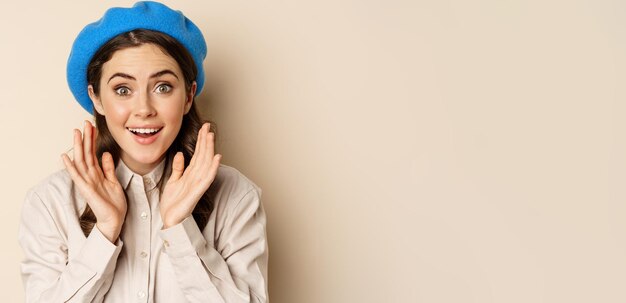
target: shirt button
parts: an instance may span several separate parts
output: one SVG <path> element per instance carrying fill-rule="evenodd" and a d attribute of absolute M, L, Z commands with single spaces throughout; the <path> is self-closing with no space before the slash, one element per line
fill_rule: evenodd
<path fill-rule="evenodd" d="M 147 294 L 143 291 L 139 291 L 137 294 L 138 297 L 140 298 L 144 298 L 146 295 Z"/>
<path fill-rule="evenodd" d="M 146 220 L 148 217 L 147 213 L 145 211 L 140 214 L 141 219 Z"/>
<path fill-rule="evenodd" d="M 169 247 L 169 243 L 166 239 L 165 241 L 164 239 L 163 244 L 165 247 Z"/>
<path fill-rule="evenodd" d="M 142 258 L 146 258 L 147 257 L 147 253 L 143 251 L 140 253 L 140 257 Z"/>
<path fill-rule="evenodd" d="M 145 183 L 146 187 L 150 188 L 154 185 L 153 184 L 152 180 L 147 177 L 144 178 L 144 185 Z"/>

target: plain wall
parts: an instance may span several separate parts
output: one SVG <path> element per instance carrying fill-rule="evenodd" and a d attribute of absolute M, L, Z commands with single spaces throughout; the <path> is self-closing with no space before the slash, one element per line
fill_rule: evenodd
<path fill-rule="evenodd" d="M 626 178 L 625 101 L 626 6 L 623 1 L 499 1 L 495 0 L 407 1 L 164 1 L 172 7 L 182 11 L 202 29 L 210 51 L 204 64 L 207 75 L 205 90 L 196 101 L 204 114 L 217 123 L 224 163 L 236 167 L 263 188 L 263 201 L 268 217 L 270 298 L 273 303 L 406 302 L 626 302 L 626 265 Z M 65 80 L 65 64 L 74 38 L 85 25 L 98 19 L 109 6 L 132 6 L 132 1 L 64 1 L 9 1 L 0 12 L 0 133 L 2 143 L 0 174 L 3 197 L 1 217 L 0 290 L 4 302 L 24 301 L 19 266 L 22 254 L 16 238 L 20 209 L 27 189 L 63 166 L 58 156 L 71 147 L 71 131 L 91 117 L 74 101 Z"/>

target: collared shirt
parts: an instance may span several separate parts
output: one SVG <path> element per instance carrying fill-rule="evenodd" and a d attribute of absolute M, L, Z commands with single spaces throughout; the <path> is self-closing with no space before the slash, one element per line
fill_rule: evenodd
<path fill-rule="evenodd" d="M 74 185 L 69 173 L 64 169 L 55 173 L 28 191 L 23 207 L 18 237 L 25 256 L 21 264 L 21 271 L 27 302 L 268 302 L 267 279 L 268 248 L 266 238 L 266 216 L 260 201 L 261 189 L 234 168 L 220 164 L 217 175 L 209 190 L 212 194 L 214 207 L 205 228 L 201 231 L 191 215 L 178 225 L 163 229 L 159 210 L 160 193 L 171 172 L 171 161 L 163 160 L 154 170 L 143 176 L 133 173 L 120 158 L 116 171 L 117 178 L 126 193 L 128 206 L 124 224 L 117 242 L 111 244 L 95 226 L 87 238 L 80 228 L 79 217 L 85 209 L 86 203 Z"/>

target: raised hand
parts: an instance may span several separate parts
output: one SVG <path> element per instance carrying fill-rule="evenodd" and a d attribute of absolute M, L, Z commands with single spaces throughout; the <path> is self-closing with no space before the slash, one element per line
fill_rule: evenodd
<path fill-rule="evenodd" d="M 119 236 L 123 224 L 127 209 L 127 203 L 124 191 L 115 174 L 115 169 L 114 162 L 110 153 L 106 152 L 102 155 L 102 170 L 99 166 L 95 150 L 95 139 L 97 135 L 97 129 L 89 122 L 85 120 L 84 133 L 84 138 L 81 134 L 80 130 L 74 128 L 74 149 L 73 147 L 74 160 L 72 161 L 65 153 L 61 155 L 64 164 L 71 176 L 80 193 L 84 197 L 94 213 L 97 219 L 96 225 L 103 235 L 109 240 L 114 243 Z"/>
<path fill-rule="evenodd" d="M 221 158 L 221 154 L 214 154 L 214 134 L 209 129 L 210 123 L 205 123 L 199 131 L 194 153 L 187 168 L 184 168 L 184 157 L 182 152 L 178 152 L 175 156 L 172 162 L 172 173 L 164 188 L 159 205 L 161 215 L 163 222 L 163 228 L 167 228 L 180 223 L 186 218 L 191 215 L 193 210 L 200 199 L 212 183 L 217 173 Z"/>

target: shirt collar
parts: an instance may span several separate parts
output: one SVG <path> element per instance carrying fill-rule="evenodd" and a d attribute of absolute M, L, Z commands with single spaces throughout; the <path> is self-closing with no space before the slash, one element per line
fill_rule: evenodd
<path fill-rule="evenodd" d="M 125 164 L 120 157 L 119 162 L 116 168 L 116 175 L 122 187 L 123 187 L 125 191 L 128 187 L 133 177 L 143 179 L 144 186 L 146 191 L 148 191 L 156 187 L 159 183 L 163 175 L 167 157 L 165 157 L 154 169 L 147 174 L 143 176 L 135 173 Z"/>

